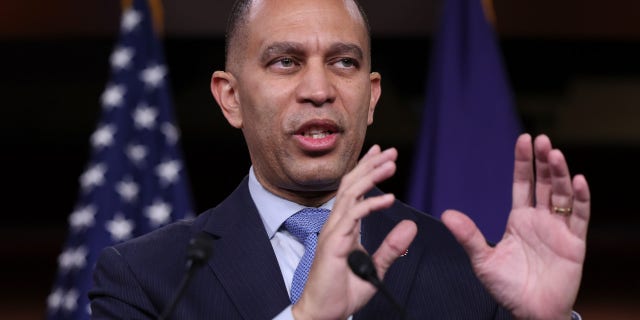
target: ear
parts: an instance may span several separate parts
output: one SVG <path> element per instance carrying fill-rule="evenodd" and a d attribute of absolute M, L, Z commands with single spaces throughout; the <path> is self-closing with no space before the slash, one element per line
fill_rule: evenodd
<path fill-rule="evenodd" d="M 381 94 L 381 77 L 380 73 L 376 72 L 372 72 L 370 75 L 370 85 L 371 89 L 370 102 L 368 114 L 368 125 L 373 124 L 373 119 L 374 111 Z"/>
<path fill-rule="evenodd" d="M 236 128 L 242 128 L 242 117 L 237 88 L 237 82 L 235 78 L 231 73 L 223 71 L 215 71 L 212 76 L 210 87 L 211 91 L 223 114 L 229 123 L 231 125 Z"/>

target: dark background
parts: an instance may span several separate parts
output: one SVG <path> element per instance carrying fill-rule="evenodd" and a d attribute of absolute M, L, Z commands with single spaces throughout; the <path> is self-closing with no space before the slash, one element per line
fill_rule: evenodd
<path fill-rule="evenodd" d="M 496 0 L 497 28 L 515 100 L 524 128 L 531 133 L 547 133 L 565 153 L 573 173 L 584 173 L 592 186 L 593 215 L 588 238 L 588 249 L 581 292 L 576 307 L 587 319 L 630 319 L 639 317 L 640 282 L 636 273 L 640 259 L 639 212 L 636 199 L 640 175 L 636 167 L 640 160 L 640 2 L 630 1 L 518 1 Z M 58 255 L 66 236 L 67 218 L 75 205 L 79 178 L 89 158 L 89 139 L 100 114 L 99 99 L 108 78 L 108 58 L 117 35 L 119 2 L 67 0 L 53 3 L 46 1 L 4 2 L 0 5 L 0 137 L 4 213 L 0 225 L 0 284 L 0 319 L 38 319 L 44 316 L 45 304 L 55 273 Z M 172 1 L 165 1 L 166 27 L 165 45 L 178 125 L 182 133 L 182 146 L 196 206 L 199 212 L 216 204 L 230 192 L 248 171 L 249 159 L 241 133 L 227 125 L 209 92 L 210 73 L 223 67 L 223 28 L 231 1 Z M 373 67 L 383 75 L 383 94 L 366 142 L 399 148 L 398 174 L 382 186 L 403 200 L 423 101 L 432 34 L 440 6 L 440 1 L 395 1 L 362 1 L 373 25 Z"/>

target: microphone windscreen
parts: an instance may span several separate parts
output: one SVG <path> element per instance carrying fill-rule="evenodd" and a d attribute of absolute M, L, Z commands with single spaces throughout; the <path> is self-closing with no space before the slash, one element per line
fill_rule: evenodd
<path fill-rule="evenodd" d="M 205 262 L 210 257 L 213 245 L 213 241 L 210 235 L 202 231 L 197 234 L 190 240 L 187 252 L 187 259 L 191 261 L 196 264 Z"/>
<path fill-rule="evenodd" d="M 353 272 L 358 276 L 364 280 L 369 281 L 377 279 L 377 273 L 372 261 L 369 255 L 363 251 L 359 250 L 354 250 L 349 254 L 348 259 L 348 264 Z"/>

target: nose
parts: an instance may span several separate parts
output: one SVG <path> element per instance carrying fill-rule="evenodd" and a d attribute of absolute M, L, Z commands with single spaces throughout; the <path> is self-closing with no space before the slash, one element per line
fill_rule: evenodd
<path fill-rule="evenodd" d="M 328 103 L 334 103 L 336 96 L 336 92 L 330 72 L 323 63 L 308 63 L 301 76 L 300 81 L 297 87 L 297 99 L 299 103 L 307 103 L 316 107 L 320 107 Z"/>

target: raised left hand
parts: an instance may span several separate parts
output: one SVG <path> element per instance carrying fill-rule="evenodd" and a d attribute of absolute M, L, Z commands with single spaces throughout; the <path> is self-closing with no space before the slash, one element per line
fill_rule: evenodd
<path fill-rule="evenodd" d="M 569 319 L 578 291 L 581 279 L 586 247 L 586 236 L 590 210 L 590 193 L 585 177 L 579 174 L 572 179 L 564 156 L 558 149 L 552 149 L 550 140 L 545 135 L 537 136 L 532 148 L 531 137 L 524 133 L 516 142 L 512 208 L 503 239 L 494 247 L 490 247 L 474 223 L 465 215 L 449 209 L 441 218 L 468 253 L 476 275 L 494 297 L 516 317 L 523 319 Z"/>

